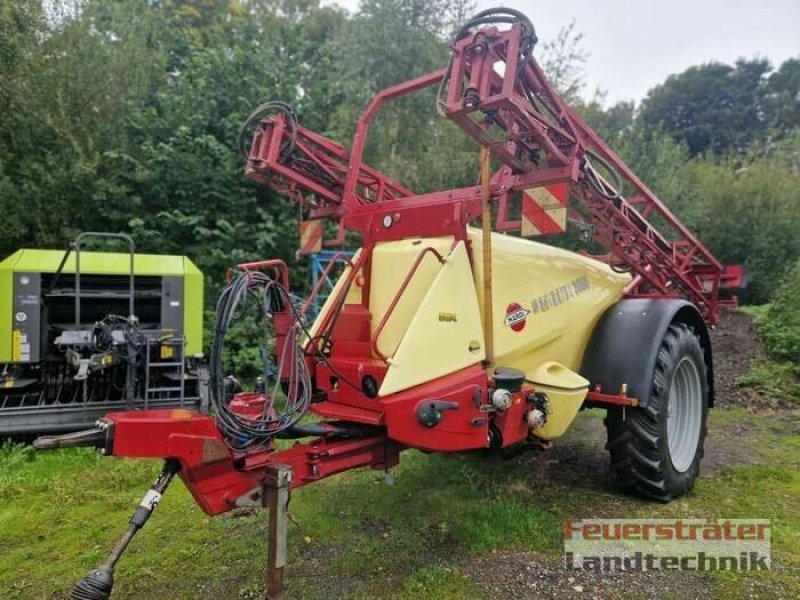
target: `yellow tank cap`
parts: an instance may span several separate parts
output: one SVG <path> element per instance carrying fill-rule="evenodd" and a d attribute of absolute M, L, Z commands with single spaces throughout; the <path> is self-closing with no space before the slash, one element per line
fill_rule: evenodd
<path fill-rule="evenodd" d="M 528 380 L 537 385 L 570 390 L 576 390 L 584 388 L 588 388 L 589 384 L 588 380 L 559 363 L 554 361 L 547 361 L 528 374 Z"/>
<path fill-rule="evenodd" d="M 537 392 L 544 393 L 548 399 L 546 411 L 546 421 L 543 426 L 535 427 L 532 431 L 538 437 L 545 440 L 550 440 L 558 438 L 568 429 L 584 401 L 589 385 L 589 381 L 561 364 L 553 361 L 548 361 L 539 366 L 528 378 L 534 383 Z"/>

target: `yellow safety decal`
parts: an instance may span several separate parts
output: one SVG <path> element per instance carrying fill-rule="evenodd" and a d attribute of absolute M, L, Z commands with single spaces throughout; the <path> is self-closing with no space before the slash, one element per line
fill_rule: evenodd
<path fill-rule="evenodd" d="M 21 360 L 21 331 L 14 328 L 12 336 L 12 361 L 17 362 Z"/>

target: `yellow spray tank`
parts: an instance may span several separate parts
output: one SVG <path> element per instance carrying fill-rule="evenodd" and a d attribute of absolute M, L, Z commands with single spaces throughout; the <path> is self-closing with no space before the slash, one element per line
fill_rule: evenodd
<path fill-rule="evenodd" d="M 563 434 L 573 420 L 588 391 L 589 381 L 577 374 L 587 344 L 596 323 L 606 309 L 621 298 L 630 277 L 616 272 L 595 259 L 526 239 L 496 233 L 492 235 L 493 305 L 495 366 L 516 368 L 524 373 L 526 380 L 547 397 L 547 413 L 543 425 L 532 427 L 536 437 L 553 440 Z M 470 259 L 470 250 L 482 248 L 481 230 L 469 228 L 468 245 L 451 237 L 407 239 L 377 244 L 372 252 L 370 297 L 371 337 L 376 331 L 410 270 L 423 252 L 427 251 L 376 339 L 377 351 L 386 358 L 388 370 L 377 395 L 384 398 L 483 362 L 486 357 L 483 323 L 483 271 L 479 253 Z M 347 268 L 320 314 L 315 325 L 323 321 L 344 281 L 350 276 Z M 361 302 L 359 287 L 352 286 L 346 302 Z M 435 250 L 443 259 L 441 263 L 429 249 Z"/>

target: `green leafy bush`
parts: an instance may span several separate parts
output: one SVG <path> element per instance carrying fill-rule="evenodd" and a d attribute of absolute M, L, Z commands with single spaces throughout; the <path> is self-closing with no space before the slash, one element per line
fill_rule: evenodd
<path fill-rule="evenodd" d="M 759 327 L 767 351 L 773 359 L 792 362 L 796 373 L 800 373 L 800 262 L 798 262 L 783 283 L 776 292 L 772 303 L 764 318 L 760 322 Z"/>
<path fill-rule="evenodd" d="M 796 370 L 796 365 L 789 362 L 778 362 L 771 360 L 762 359 L 753 361 L 747 373 L 737 378 L 736 385 L 752 388 L 760 394 L 771 400 L 783 400 L 791 398 L 800 398 L 800 379 Z"/>

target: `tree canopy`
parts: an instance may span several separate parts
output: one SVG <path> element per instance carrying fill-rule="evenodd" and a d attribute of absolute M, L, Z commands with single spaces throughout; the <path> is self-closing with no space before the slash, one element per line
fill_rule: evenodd
<path fill-rule="evenodd" d="M 467 0 L 363 0 L 355 13 L 314 0 L 20 0 L 0 4 L 0 232 L 0 254 L 6 255 L 21 247 L 61 247 L 80 230 L 130 231 L 143 251 L 188 254 L 208 274 L 212 298 L 227 266 L 239 261 L 274 256 L 293 261 L 297 241 L 295 208 L 271 192 L 245 181 L 234 141 L 239 127 L 253 106 L 277 98 L 295 104 L 302 124 L 348 145 L 359 113 L 377 90 L 447 64 L 449 38 L 475 7 Z M 535 53 L 557 86 L 637 172 L 724 262 L 748 262 L 752 278 L 748 300 L 765 300 L 800 254 L 800 213 L 797 203 L 800 109 L 800 59 L 791 59 L 774 69 L 761 59 L 740 60 L 734 65 L 707 63 L 673 76 L 651 91 L 640 108 L 629 102 L 612 106 L 581 100 L 586 55 L 577 22 L 544 37 Z M 419 192 L 472 184 L 477 176 L 477 146 L 434 110 L 433 90 L 387 106 L 373 122 L 366 160 Z"/>
<path fill-rule="evenodd" d="M 766 59 L 740 59 L 733 66 L 716 62 L 691 67 L 682 73 L 670 76 L 665 82 L 651 90 L 644 101 L 639 115 L 643 125 L 652 129 L 660 127 L 677 141 L 685 142 L 692 157 L 709 151 L 718 155 L 734 152 L 743 152 L 769 134 L 780 134 L 782 130 L 800 127 L 800 60 L 788 59 L 776 72 Z"/>

